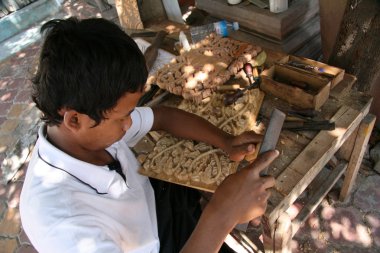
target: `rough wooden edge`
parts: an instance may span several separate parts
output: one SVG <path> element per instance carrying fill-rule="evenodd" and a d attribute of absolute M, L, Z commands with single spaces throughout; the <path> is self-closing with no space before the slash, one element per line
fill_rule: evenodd
<path fill-rule="evenodd" d="M 323 199 L 335 184 L 345 171 L 347 167 L 347 162 L 342 162 L 332 171 L 325 181 L 320 187 L 313 195 L 302 209 L 300 212 L 292 222 L 292 238 L 298 230 L 304 223 L 311 213 L 316 209 Z"/>
<path fill-rule="evenodd" d="M 343 184 L 340 194 L 340 201 L 345 201 L 350 193 L 356 179 L 359 168 L 361 163 L 372 131 L 376 120 L 376 116 L 369 114 L 364 118 L 359 127 L 354 146 L 348 166 L 347 170 Z"/>
<path fill-rule="evenodd" d="M 137 2 L 137 0 L 115 0 L 115 4 L 121 26 L 125 29 L 143 29 L 144 27 L 141 19 Z"/>
<path fill-rule="evenodd" d="M 338 83 L 333 87 L 332 88 L 330 92 L 330 97 L 337 98 L 337 99 L 342 96 L 346 95 L 351 89 L 353 85 L 356 81 L 357 79 L 355 76 L 345 73 L 343 79 L 343 80 Z"/>
<path fill-rule="evenodd" d="M 349 136 L 356 128 L 364 117 L 364 113 L 357 111 L 355 118 L 350 124 L 346 130 L 339 138 L 335 138 L 331 144 L 332 144 L 324 154 L 315 164 L 311 166 L 307 173 L 299 180 L 297 184 L 287 188 L 291 188 L 290 192 L 285 196 L 281 202 L 276 204 L 273 210 L 269 213 L 268 217 L 270 221 L 270 223 L 274 223 L 282 212 L 284 212 L 298 197 L 305 189 L 316 175 L 319 173 L 322 168 L 346 140 Z M 303 160 L 303 156 L 309 151 L 310 147 L 315 146 L 314 140 L 323 139 L 326 134 L 326 131 L 321 131 L 305 149 L 301 153 L 287 168 L 291 167 L 296 161 Z M 337 114 L 341 115 L 345 110 L 356 111 L 344 105 L 337 113 Z M 282 176 L 286 170 L 278 177 L 279 178 Z"/>

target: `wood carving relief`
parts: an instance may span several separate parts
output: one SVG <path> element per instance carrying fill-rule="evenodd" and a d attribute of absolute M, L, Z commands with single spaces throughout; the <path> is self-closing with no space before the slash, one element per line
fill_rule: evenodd
<path fill-rule="evenodd" d="M 231 161 L 222 150 L 213 147 L 204 143 L 198 143 L 188 140 L 180 140 L 165 133 L 157 142 L 153 151 L 146 158 L 142 165 L 140 173 L 151 177 L 200 189 L 213 192 L 222 181 L 230 174 L 236 172 L 238 163 Z M 223 105 L 223 95 L 219 94 L 214 94 L 208 103 L 197 105 L 189 100 L 183 100 L 177 108 L 199 115 L 225 131 L 235 135 L 255 128 L 256 120 L 264 95 L 260 90 L 256 89 L 248 92 L 233 105 L 227 107 Z"/>
<path fill-rule="evenodd" d="M 224 38 L 212 34 L 205 39 L 192 46 L 191 50 L 183 53 L 175 58 L 168 64 L 161 68 L 149 82 L 155 81 L 160 88 L 165 89 L 174 94 L 183 96 L 184 98 L 200 104 L 204 99 L 210 97 L 215 91 L 217 86 L 224 84 L 232 75 L 236 75 L 245 63 L 249 62 L 261 52 L 262 48 L 247 43 L 238 41 L 228 38 Z"/>

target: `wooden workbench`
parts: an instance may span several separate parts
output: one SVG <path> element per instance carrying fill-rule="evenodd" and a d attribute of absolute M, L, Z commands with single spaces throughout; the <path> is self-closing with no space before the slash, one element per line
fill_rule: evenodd
<path fill-rule="evenodd" d="M 290 252 L 290 245 L 291 239 L 300 227 L 320 203 L 324 197 L 343 174 L 346 173 L 339 199 L 344 200 L 348 195 L 355 181 L 358 170 L 376 118 L 368 113 L 373 98 L 357 91 L 350 91 L 349 89 L 354 81 L 354 77 L 346 74 L 344 79 L 339 85 L 322 108 L 318 117 L 334 121 L 337 129 L 329 131 L 312 132 L 308 131 L 298 132 L 283 130 L 277 147 L 281 155 L 270 167 L 270 174 L 276 178 L 276 185 L 268 202 L 268 207 L 264 218 L 265 242 L 266 252 L 271 252 L 273 246 L 272 237 L 276 238 L 277 244 L 276 252 Z M 274 106 L 286 111 L 288 105 L 266 94 L 261 113 L 267 118 Z M 300 196 L 308 189 L 307 202 L 295 219 L 291 220 L 286 211 Z M 336 167 L 326 172 L 325 166 L 333 158 Z"/>
<path fill-rule="evenodd" d="M 375 117 L 368 114 L 372 99 L 371 97 L 360 92 L 350 90 L 356 79 L 353 75 L 345 74 L 344 79 L 331 91 L 330 96 L 319 112 L 318 119 L 330 119 L 336 123 L 336 130 L 314 132 L 310 131 L 294 132 L 286 130 L 282 131 L 277 147 L 281 154 L 269 168 L 269 173 L 276 178 L 276 185 L 268 202 L 268 208 L 262 220 L 264 231 L 264 240 L 265 252 L 273 252 L 273 238 L 276 238 L 275 252 L 290 252 L 290 245 L 291 239 L 300 227 L 320 203 L 324 197 L 340 178 L 345 174 L 343 185 L 340 196 L 341 201 L 348 196 L 356 178 L 368 140 L 374 125 Z M 285 102 L 266 93 L 260 114 L 265 125 L 274 106 L 286 112 L 291 106 Z M 286 211 L 294 202 L 307 190 L 307 200 L 303 208 L 295 218 L 291 219 Z M 268 52 L 267 64 L 271 64 L 284 55 L 274 52 Z M 249 241 L 249 237 L 236 230 L 231 234 Z M 325 167 L 329 162 L 335 166 Z"/>

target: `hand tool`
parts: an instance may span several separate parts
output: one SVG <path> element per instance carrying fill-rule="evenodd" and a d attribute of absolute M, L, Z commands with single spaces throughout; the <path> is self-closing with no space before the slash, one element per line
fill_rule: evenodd
<path fill-rule="evenodd" d="M 146 104 L 145 106 L 150 107 L 152 107 L 158 104 L 164 100 L 170 93 L 168 91 L 164 91 L 164 92 L 157 96 Z"/>
<path fill-rule="evenodd" d="M 222 85 L 216 86 L 216 91 L 220 92 L 231 91 L 235 91 L 241 89 L 241 88 L 240 84 L 226 84 Z"/>
<path fill-rule="evenodd" d="M 168 32 L 161 30 L 156 35 L 154 40 L 150 46 L 148 47 L 144 53 L 144 55 L 148 69 L 149 70 L 151 69 L 158 55 L 158 51 Z"/>
<path fill-rule="evenodd" d="M 293 110 L 288 110 L 287 113 L 289 115 L 301 116 L 305 117 L 312 118 L 316 116 L 317 116 L 318 112 L 316 110 L 312 109 L 291 109 Z"/>
<path fill-rule="evenodd" d="M 261 78 L 259 77 L 254 77 L 253 74 L 253 67 L 250 63 L 246 63 L 245 65 L 244 63 L 243 69 L 249 81 L 250 85 L 242 89 L 238 89 L 236 92 L 229 94 L 225 94 L 224 99 L 224 103 L 226 106 L 231 105 L 236 102 L 239 98 L 243 96 L 246 91 L 249 90 L 256 88 L 259 88 L 259 86 L 261 82 Z"/>
<path fill-rule="evenodd" d="M 157 32 L 151 31 L 147 31 L 145 32 L 140 32 L 132 33 L 131 32 L 130 37 L 134 38 L 137 37 L 153 37 L 157 35 Z"/>
<path fill-rule="evenodd" d="M 293 131 L 316 130 L 334 130 L 335 128 L 335 123 L 328 120 L 316 120 L 312 119 L 312 115 L 316 115 L 316 111 L 310 110 L 306 110 L 302 111 L 290 111 L 287 113 L 288 115 L 285 122 L 283 126 L 283 129 L 291 130 Z"/>
<path fill-rule="evenodd" d="M 335 123 L 327 120 L 319 121 L 309 120 L 311 121 L 286 121 L 283 126 L 283 130 L 284 129 L 295 131 L 318 130 L 316 131 L 323 130 L 334 130 L 335 128 Z"/>
<path fill-rule="evenodd" d="M 167 34 L 165 31 L 160 31 L 156 33 L 156 36 L 152 44 L 145 50 L 144 55 L 145 58 L 148 71 L 151 69 L 158 55 L 158 51 L 164 39 Z M 137 104 L 137 106 L 142 106 L 152 99 L 152 97 L 156 94 L 159 89 L 158 85 L 152 84 L 140 99 Z"/>
<path fill-rule="evenodd" d="M 284 64 L 289 66 L 297 68 L 302 69 L 313 72 L 322 76 L 328 77 L 329 78 L 333 78 L 334 76 L 334 75 L 327 73 L 324 68 L 322 68 L 315 66 L 311 65 L 296 61 L 290 61 Z"/>
<path fill-rule="evenodd" d="M 263 142 L 262 142 L 260 147 L 259 154 L 265 153 L 266 152 L 270 150 L 275 150 L 281 131 L 286 115 L 285 113 L 276 108 L 275 107 L 271 113 L 270 120 L 265 132 Z M 250 222 L 247 223 L 239 224 L 235 226 L 235 228 L 241 231 L 246 231 L 248 227 L 249 223 Z M 268 168 L 265 169 L 260 172 L 260 176 L 264 176 L 262 177 L 268 176 Z"/>
<path fill-rule="evenodd" d="M 271 113 L 270 120 L 265 132 L 263 141 L 260 147 L 259 155 L 260 154 L 261 154 L 271 150 L 275 149 L 277 144 L 286 115 L 285 113 L 276 108 L 275 107 Z M 267 168 L 261 172 L 259 176 L 267 176 L 268 174 Z"/>
<path fill-rule="evenodd" d="M 141 97 L 137 104 L 137 106 L 143 106 L 151 100 L 158 91 L 160 89 L 158 85 L 154 84 L 152 84 L 149 90 L 144 93 Z"/>

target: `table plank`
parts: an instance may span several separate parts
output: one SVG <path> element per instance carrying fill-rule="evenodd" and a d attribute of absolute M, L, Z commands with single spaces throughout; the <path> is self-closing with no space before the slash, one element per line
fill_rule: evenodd
<path fill-rule="evenodd" d="M 279 204 L 272 201 L 272 204 L 275 208 L 269 211 L 269 221 L 275 221 L 283 211 L 284 211 L 295 201 L 311 182 L 329 160 L 360 123 L 366 114 L 346 106 L 341 107 L 332 119 L 336 124 L 336 130 L 330 131 L 321 131 L 297 157 L 276 179 L 276 190 L 284 195 L 284 197 Z"/>

